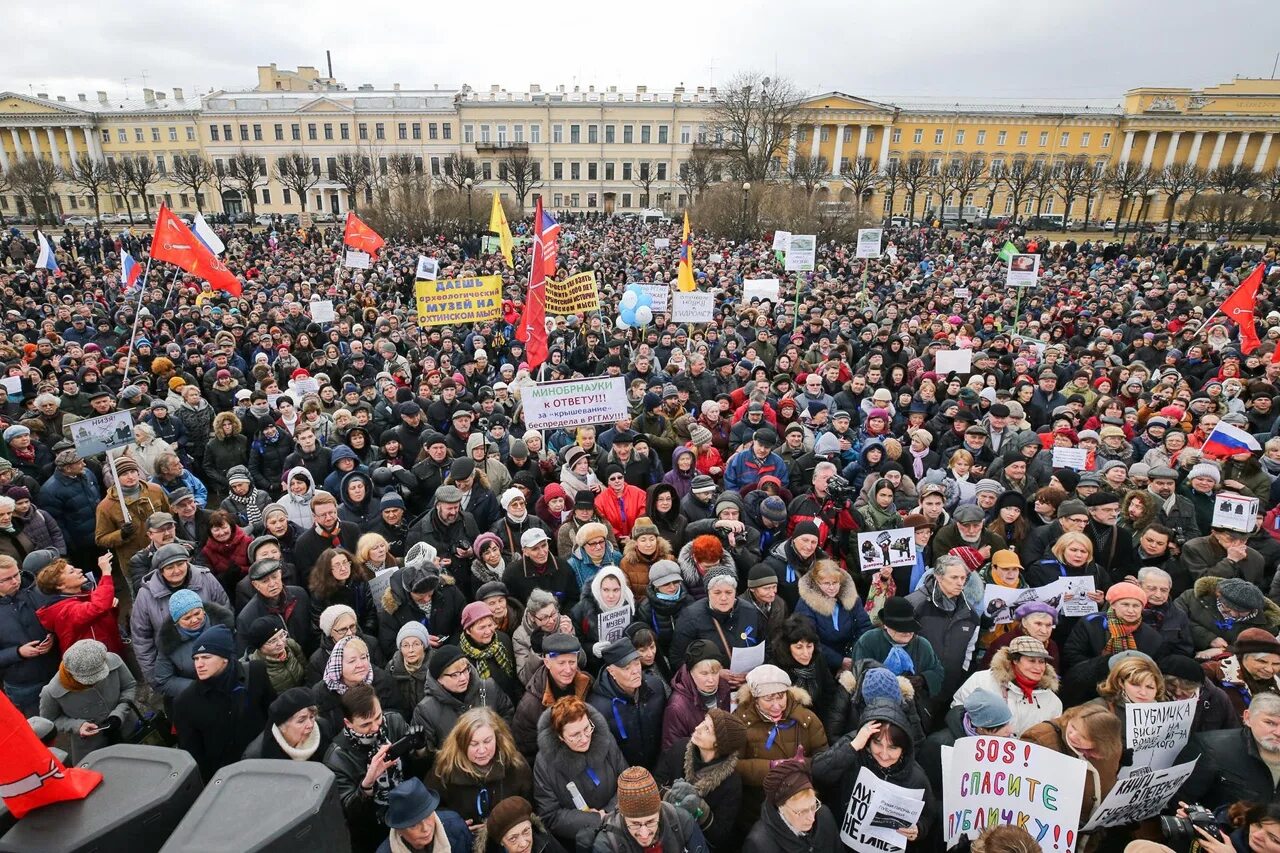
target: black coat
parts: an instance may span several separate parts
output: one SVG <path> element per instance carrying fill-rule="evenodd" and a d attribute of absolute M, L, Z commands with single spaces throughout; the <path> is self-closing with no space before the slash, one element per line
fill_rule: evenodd
<path fill-rule="evenodd" d="M 174 702 L 173 716 L 180 746 L 194 757 L 206 782 L 221 768 L 240 760 L 246 747 L 266 728 L 269 707 L 276 695 L 270 683 L 265 664 L 259 661 L 244 663 L 233 661 L 229 665 L 237 668 L 235 690 L 226 679 L 217 677 L 191 685 Z"/>
<path fill-rule="evenodd" d="M 58 670 L 61 650 L 55 644 L 47 654 L 26 659 L 19 654 L 19 648 L 29 642 L 43 640 L 49 633 L 36 616 L 39 595 L 34 585 L 34 576 L 23 571 L 18 592 L 14 595 L 0 597 L 0 677 L 4 682 L 15 685 L 27 685 L 46 684 Z"/>
<path fill-rule="evenodd" d="M 1274 785 L 1269 767 L 1261 758 L 1252 732 L 1248 728 L 1204 732 L 1194 735 L 1177 759 L 1177 764 L 1198 759 L 1194 771 L 1174 798 L 1174 802 L 1200 803 L 1213 810 L 1223 809 L 1239 801 L 1259 803 L 1273 802 L 1280 797 L 1280 786 Z"/>
<path fill-rule="evenodd" d="M 323 681 L 312 686 L 317 712 L 317 720 L 325 722 L 331 731 L 340 732 L 344 729 L 344 714 L 339 694 L 329 689 Z M 372 686 L 384 711 L 393 710 L 406 718 L 412 709 L 404 709 L 402 695 L 398 685 L 382 668 L 372 667 L 373 675 Z"/>
<path fill-rule="evenodd" d="M 736 600 L 733 608 L 720 623 L 720 632 L 716 628 L 708 601 L 703 598 L 684 610 L 677 619 L 669 659 L 675 661 L 683 661 L 689 645 L 696 640 L 703 639 L 711 641 L 718 649 L 724 651 L 724 646 L 720 639 L 722 630 L 730 648 L 754 646 L 766 640 L 767 625 L 760 611 L 740 600 Z"/>
<path fill-rule="evenodd" d="M 402 626 L 412 621 L 422 623 L 432 635 L 448 638 L 448 643 L 456 645 L 461 627 L 461 613 L 468 602 L 456 585 L 442 577 L 432 599 L 432 610 L 429 621 L 411 599 L 403 584 L 402 568 L 391 577 L 379 603 L 378 612 L 378 640 L 385 659 L 390 659 L 396 651 L 396 636 Z"/>
<path fill-rule="evenodd" d="M 302 577 L 307 577 L 323 552 L 333 546 L 331 541 L 317 533 L 313 527 L 308 529 L 300 535 L 294 548 L 293 561 L 296 569 Z M 339 540 L 343 549 L 355 554 L 357 544 L 362 532 L 358 525 L 348 521 L 339 520 Z"/>
<path fill-rule="evenodd" d="M 285 584 L 283 597 L 291 608 L 286 617 L 282 613 L 290 637 L 297 641 L 308 654 L 316 647 L 316 638 L 311 634 L 308 592 L 300 587 Z M 248 629 L 258 617 L 272 615 L 266 601 L 256 593 L 239 613 L 236 620 L 236 635 L 238 652 L 246 652 L 245 639 Z"/>
<path fill-rule="evenodd" d="M 243 759 L 269 759 L 290 760 L 290 756 L 285 753 L 271 731 L 269 725 L 246 748 L 243 754 Z M 319 744 L 316 750 L 307 760 L 322 763 L 333 738 L 333 733 L 326 720 L 316 719 L 316 727 L 319 732 Z"/>
<path fill-rule="evenodd" d="M 1109 639 L 1106 614 L 1101 612 L 1081 618 L 1072 630 L 1063 649 L 1063 662 L 1064 672 L 1062 696 L 1065 707 L 1096 697 L 1096 684 L 1107 677 L 1109 656 L 1101 654 Z M 1132 634 L 1137 650 L 1158 661 L 1163 654 L 1164 641 L 1157 630 L 1144 623 Z"/>
<path fill-rule="evenodd" d="M 662 737 L 663 715 L 666 699 L 662 682 L 656 674 L 645 672 L 636 697 L 629 697 L 620 691 L 616 683 L 608 673 L 602 671 L 595 683 L 587 701 L 601 713 L 628 763 L 634 766 L 651 766 L 658 757 Z"/>
<path fill-rule="evenodd" d="M 814 825 L 808 833 L 797 835 L 784 821 L 777 807 L 766 805 L 762 810 L 760 818 L 751 829 L 741 849 L 742 853 L 829 853 L 838 849 L 840 841 L 835 820 L 830 809 L 823 804 L 817 813 Z"/>
<path fill-rule="evenodd" d="M 207 484 L 221 494 L 225 494 L 228 490 L 227 473 L 231 467 L 248 464 L 250 440 L 245 436 L 237 433 L 230 436 L 221 436 L 209 440 L 205 447 L 203 461 L 204 478 Z M 257 483 L 258 488 L 268 489 L 268 486 Z"/>
<path fill-rule="evenodd" d="M 711 823 L 702 828 L 705 838 L 712 850 L 725 851 L 732 849 L 736 834 L 735 817 L 740 811 L 742 800 L 742 778 L 735 771 L 738 756 L 732 755 L 708 764 L 704 763 L 697 748 L 692 746 L 687 737 L 674 742 L 661 755 L 654 769 L 655 780 L 664 788 L 668 787 L 677 779 L 683 779 L 693 786 L 706 803 L 711 814 Z"/>

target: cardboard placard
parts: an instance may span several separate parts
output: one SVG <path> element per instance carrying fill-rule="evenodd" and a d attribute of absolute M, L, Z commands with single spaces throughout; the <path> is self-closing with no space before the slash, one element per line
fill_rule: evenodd
<path fill-rule="evenodd" d="M 669 238 L 655 238 L 654 243 L 654 248 L 659 250 L 668 248 L 671 242 Z"/>
<path fill-rule="evenodd" d="M 941 350 L 937 352 L 935 358 L 936 372 L 941 375 L 945 375 L 954 372 L 967 375 L 972 372 L 972 363 L 973 351 L 969 349 L 960 349 L 958 350 Z"/>
<path fill-rule="evenodd" d="M 600 311 L 598 283 L 594 271 L 587 271 L 570 277 L 562 281 L 547 282 L 545 311 L 548 316 L 567 316 L 583 313 Z"/>
<path fill-rule="evenodd" d="M 76 422 L 71 426 L 72 436 L 77 454 L 86 458 L 117 448 L 126 446 L 134 440 L 132 412 L 128 411 L 120 411 Z"/>
<path fill-rule="evenodd" d="M 369 269 L 371 265 L 371 258 L 369 254 L 358 250 L 347 250 L 344 259 L 344 266 L 348 268 L 357 269 Z"/>
<path fill-rule="evenodd" d="M 781 251 L 785 253 L 788 249 L 790 244 L 791 232 L 779 230 L 774 233 L 772 244 L 773 251 Z"/>
<path fill-rule="evenodd" d="M 1053 447 L 1052 452 L 1052 464 L 1054 468 L 1067 468 L 1079 471 L 1086 470 L 1088 452 L 1086 448 L 1070 447 Z"/>
<path fill-rule="evenodd" d="M 623 636 L 626 628 L 631 623 L 632 608 L 624 604 L 623 606 L 599 613 L 597 617 L 598 625 L 598 634 L 601 642 L 611 643 Z"/>
<path fill-rule="evenodd" d="M 874 531 L 857 534 L 857 545 L 861 571 L 876 571 L 885 567 L 914 566 L 916 562 L 916 543 L 913 528 L 899 528 L 888 530 Z"/>
<path fill-rule="evenodd" d="M 1135 768 L 1127 774 L 1122 774 L 1103 801 L 1096 807 L 1082 831 L 1090 831 L 1109 826 L 1124 826 L 1136 823 L 1159 814 L 1191 775 L 1197 763 L 1193 761 L 1148 773 L 1146 768 Z"/>
<path fill-rule="evenodd" d="M 694 323 L 710 323 L 714 317 L 715 303 L 715 296 L 711 293 L 696 291 L 694 292 L 677 292 L 673 295 L 672 320 L 677 323 L 689 322 Z"/>
<path fill-rule="evenodd" d="M 439 269 L 439 263 L 437 259 L 429 257 L 423 255 L 419 255 L 417 262 L 415 278 L 420 279 L 433 280 L 437 278 Z"/>
<path fill-rule="evenodd" d="M 447 325 L 499 320 L 501 313 L 502 276 L 493 275 L 481 277 L 437 280 L 426 280 L 420 279 L 415 282 L 415 300 L 419 326 Z"/>
<path fill-rule="evenodd" d="M 866 766 L 860 768 L 852 794 L 841 819 L 840 836 L 845 845 L 858 853 L 883 853 L 894 850 L 905 850 L 908 838 L 895 830 L 916 825 L 924 806 L 924 790 L 904 788 L 877 778 Z"/>
<path fill-rule="evenodd" d="M 607 423 L 624 418 L 629 410 L 624 378 L 620 376 L 540 383 L 521 392 L 527 429 L 554 429 Z"/>
<path fill-rule="evenodd" d="M 780 280 L 775 278 L 767 278 L 765 279 L 748 279 L 743 281 L 744 295 L 744 301 L 748 303 L 752 299 L 768 300 L 774 302 L 779 301 L 780 289 Z"/>
<path fill-rule="evenodd" d="M 649 294 L 652 300 L 651 310 L 653 314 L 669 313 L 669 306 L 671 290 L 669 285 L 663 284 L 640 284 L 639 287 L 642 291 Z"/>
<path fill-rule="evenodd" d="M 792 234 L 786 252 L 785 270 L 789 272 L 799 272 L 814 271 L 816 264 L 816 235 L 804 235 Z"/>
<path fill-rule="evenodd" d="M 881 254 L 881 245 L 883 237 L 883 229 L 879 228 L 858 229 L 855 258 L 878 258 Z"/>
<path fill-rule="evenodd" d="M 1034 287 L 1037 281 L 1040 263 L 1040 254 L 1015 254 L 1010 257 L 1006 280 L 1006 286 L 1011 287 Z"/>
<path fill-rule="evenodd" d="M 322 324 L 334 322 L 336 318 L 336 314 L 332 300 L 314 300 L 309 303 L 310 316 L 314 322 Z"/>
<path fill-rule="evenodd" d="M 1212 526 L 1250 533 L 1256 527 L 1259 502 L 1258 498 L 1224 492 L 1216 495 L 1212 521 Z"/>

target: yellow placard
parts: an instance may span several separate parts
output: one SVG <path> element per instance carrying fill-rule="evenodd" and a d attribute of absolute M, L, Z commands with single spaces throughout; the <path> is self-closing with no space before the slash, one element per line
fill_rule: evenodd
<path fill-rule="evenodd" d="M 415 297 L 418 325 L 425 326 L 491 321 L 499 321 L 501 314 L 502 278 L 495 276 L 434 280 L 416 280 L 415 285 Z"/>
<path fill-rule="evenodd" d="M 598 286 L 594 271 L 587 271 L 570 277 L 562 281 L 555 281 L 547 283 L 545 311 L 547 315 L 558 316 L 566 316 L 589 312 L 596 312 L 600 310 Z"/>

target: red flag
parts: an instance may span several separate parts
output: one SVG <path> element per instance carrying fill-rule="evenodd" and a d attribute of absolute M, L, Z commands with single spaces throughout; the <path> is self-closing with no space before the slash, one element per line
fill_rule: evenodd
<path fill-rule="evenodd" d="M 1260 263 L 1254 270 L 1222 304 L 1219 309 L 1225 317 L 1238 325 L 1240 331 L 1241 351 L 1247 355 L 1261 345 L 1256 332 L 1254 310 L 1259 288 L 1263 278 L 1264 264 Z"/>
<path fill-rule="evenodd" d="M 85 798 L 104 779 L 99 772 L 78 768 L 66 768 L 39 739 L 26 720 L 7 696 L 0 694 L 0 764 L 0 795 L 9 811 L 20 819 L 30 812 L 48 804 Z"/>
<path fill-rule="evenodd" d="M 212 287 L 238 297 L 242 294 L 242 283 L 210 249 L 193 234 L 187 226 L 162 203 L 157 219 L 150 254 L 153 259 L 170 263 L 197 277 L 209 282 Z"/>
<path fill-rule="evenodd" d="M 385 245 L 384 239 L 362 221 L 352 212 L 348 212 L 343 239 L 345 245 L 373 256 Z"/>
<path fill-rule="evenodd" d="M 535 236 L 528 296 L 516 335 L 517 339 L 526 343 L 527 347 L 526 359 L 532 371 L 547 359 L 548 351 L 547 329 L 545 323 L 545 281 L 556 274 L 558 259 L 558 237 L 561 226 L 548 214 L 543 212 L 541 197 L 536 201 L 535 220 Z"/>

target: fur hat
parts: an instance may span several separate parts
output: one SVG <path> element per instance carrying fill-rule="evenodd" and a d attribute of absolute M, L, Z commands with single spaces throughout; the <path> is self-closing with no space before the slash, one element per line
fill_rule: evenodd
<path fill-rule="evenodd" d="M 747 728 L 745 723 L 736 716 L 717 707 L 708 710 L 708 716 L 711 720 L 716 739 L 715 754 L 718 759 L 739 753 L 746 746 L 747 738 Z"/>
<path fill-rule="evenodd" d="M 787 691 L 792 685 L 790 677 L 785 671 L 773 664 L 765 664 L 753 669 L 747 676 L 746 684 L 753 698 Z"/>

